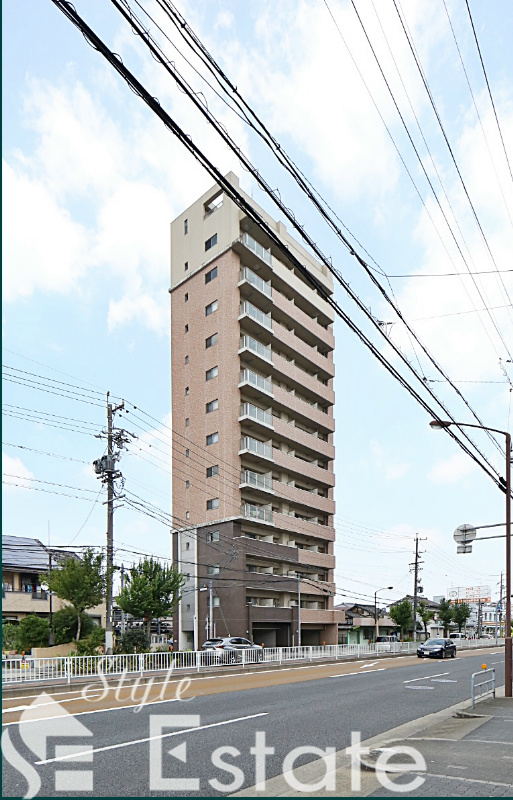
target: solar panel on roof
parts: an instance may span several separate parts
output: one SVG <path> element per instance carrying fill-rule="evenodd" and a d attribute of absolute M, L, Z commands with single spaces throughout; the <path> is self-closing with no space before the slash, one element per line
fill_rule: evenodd
<path fill-rule="evenodd" d="M 44 571 L 48 568 L 49 557 L 47 552 L 38 540 L 26 537 L 18 537 L 7 535 L 2 536 L 2 565 L 21 569 L 36 569 Z"/>

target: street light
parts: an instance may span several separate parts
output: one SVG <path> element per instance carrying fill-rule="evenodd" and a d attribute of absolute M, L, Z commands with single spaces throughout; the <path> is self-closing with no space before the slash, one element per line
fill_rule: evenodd
<path fill-rule="evenodd" d="M 511 433 L 481 425 L 438 420 L 432 420 L 429 425 L 435 429 L 449 428 L 452 424 L 458 427 L 469 427 L 498 433 L 506 437 L 506 477 L 505 481 L 506 503 L 506 604 L 505 657 L 505 697 L 512 697 L 513 669 L 512 657 L 511 618 L 511 593 L 512 589 L 511 580 Z"/>
<path fill-rule="evenodd" d="M 377 596 L 378 592 L 386 590 L 392 590 L 394 586 L 389 586 L 387 587 L 383 587 L 377 590 L 374 594 L 375 599 L 374 606 L 375 630 L 375 640 L 376 642 L 379 635 L 379 627 L 377 609 Z"/>

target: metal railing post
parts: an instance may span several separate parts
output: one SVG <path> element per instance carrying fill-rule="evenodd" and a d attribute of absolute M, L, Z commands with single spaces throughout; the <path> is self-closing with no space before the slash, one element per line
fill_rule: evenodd
<path fill-rule="evenodd" d="M 67 680 L 67 684 L 69 685 L 71 681 L 71 667 L 70 656 L 66 657 L 66 666 Z"/>

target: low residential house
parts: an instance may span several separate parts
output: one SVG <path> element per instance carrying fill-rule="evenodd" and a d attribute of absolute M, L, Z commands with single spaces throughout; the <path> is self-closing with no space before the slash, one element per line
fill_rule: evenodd
<path fill-rule="evenodd" d="M 343 604 L 336 606 L 336 610 L 343 610 L 345 613 L 345 622 L 338 625 L 338 642 L 341 644 L 358 644 L 367 643 L 375 641 L 375 610 L 374 605 L 358 604 Z M 397 630 L 397 626 L 393 621 L 386 613 L 384 609 L 378 608 L 377 611 L 378 615 L 379 635 L 393 635 Z"/>
<path fill-rule="evenodd" d="M 42 617 L 46 617 L 69 604 L 42 588 L 39 576 L 50 568 L 55 569 L 68 557 L 80 558 L 79 555 L 43 545 L 39 540 L 33 538 L 4 535 L 2 539 L 2 598 L 2 620 L 16 623 L 28 615 L 33 614 Z M 89 614 L 97 624 L 105 626 L 105 604 L 87 610 Z"/>
<path fill-rule="evenodd" d="M 434 600 L 430 600 L 424 596 L 418 595 L 417 598 L 417 608 L 421 601 L 424 605 L 434 613 L 434 617 L 427 623 L 428 638 L 434 638 L 443 636 L 444 630 L 443 625 L 439 622 L 437 612 L 440 604 Z M 425 639 L 424 625 L 419 615 L 417 613 L 417 637 L 420 641 Z M 398 603 L 408 600 L 413 607 L 414 601 L 414 597 L 409 594 L 395 602 Z M 409 634 L 411 634 L 411 629 Z"/>

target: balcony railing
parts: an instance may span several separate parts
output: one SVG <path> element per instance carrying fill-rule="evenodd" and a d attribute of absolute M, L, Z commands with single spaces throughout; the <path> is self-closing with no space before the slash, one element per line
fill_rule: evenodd
<path fill-rule="evenodd" d="M 244 301 L 240 303 L 240 315 L 246 314 L 259 323 L 270 330 L 272 329 L 272 321 L 270 313 L 265 313 L 248 301 Z"/>
<path fill-rule="evenodd" d="M 270 249 L 264 248 L 263 246 L 247 233 L 244 233 L 240 238 L 240 240 L 244 245 L 246 247 L 257 255 L 262 260 L 269 265 L 271 265 L 271 253 Z"/>
<path fill-rule="evenodd" d="M 272 290 L 270 281 L 265 281 L 252 270 L 247 267 L 243 267 L 240 271 L 239 280 L 241 281 L 246 280 L 269 297 L 272 297 Z"/>
<path fill-rule="evenodd" d="M 272 459 L 272 444 L 269 442 L 262 442 L 251 437 L 246 436 L 241 438 L 241 450 L 248 450 L 251 452 L 269 459 Z"/>
<path fill-rule="evenodd" d="M 273 513 L 271 507 L 267 506 L 262 506 L 246 503 L 241 504 L 241 514 L 246 518 L 260 521 L 268 523 L 272 523 L 273 519 Z"/>
<path fill-rule="evenodd" d="M 241 473 L 241 482 L 255 488 L 271 491 L 273 488 L 272 473 L 261 474 L 248 470 L 243 470 Z"/>
<path fill-rule="evenodd" d="M 271 410 L 264 410 L 250 403 L 246 402 L 241 404 L 240 409 L 240 416 L 243 417 L 248 416 L 263 424 L 272 427 L 273 419 Z"/>
<path fill-rule="evenodd" d="M 240 336 L 239 349 L 248 348 L 267 361 L 272 362 L 272 351 L 271 347 L 265 345 L 249 335 Z"/>
<path fill-rule="evenodd" d="M 248 369 L 243 369 L 240 373 L 240 383 L 249 383 L 259 389 L 271 395 L 272 395 L 272 382 L 270 378 L 266 378 Z"/>

